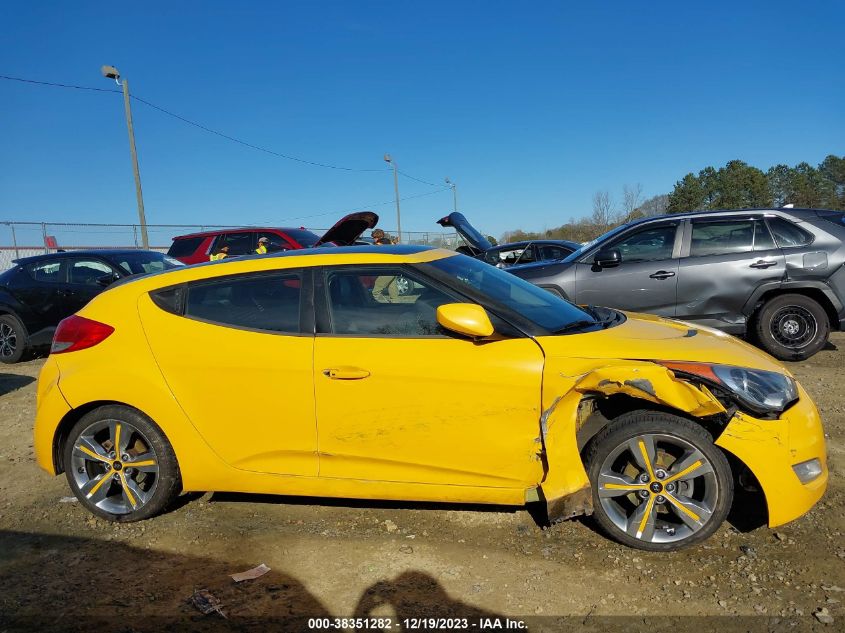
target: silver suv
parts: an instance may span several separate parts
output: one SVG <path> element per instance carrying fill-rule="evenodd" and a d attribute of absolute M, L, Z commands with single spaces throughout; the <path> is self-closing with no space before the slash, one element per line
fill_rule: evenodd
<path fill-rule="evenodd" d="M 694 212 L 648 218 L 617 227 L 560 261 L 511 267 L 508 271 L 577 303 L 608 306 L 685 320 L 747 337 L 781 360 L 806 360 L 826 345 L 831 329 L 842 330 L 845 323 L 845 212 L 803 209 L 748 209 Z"/>

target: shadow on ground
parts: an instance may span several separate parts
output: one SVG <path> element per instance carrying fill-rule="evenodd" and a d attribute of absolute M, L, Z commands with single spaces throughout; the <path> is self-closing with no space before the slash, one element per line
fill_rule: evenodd
<path fill-rule="evenodd" d="M 276 569 L 257 579 L 235 584 L 228 575 L 255 566 L 256 560 L 222 562 L 208 558 L 146 550 L 119 543 L 51 535 L 1 531 L 0 544 L 0 631 L 150 631 L 173 630 L 210 631 L 295 631 L 314 630 L 307 625 L 310 618 L 349 617 L 353 614 L 333 614 L 297 579 Z M 467 618 L 502 617 L 451 598 L 436 579 L 421 571 L 407 571 L 394 578 L 379 581 L 363 591 L 354 610 L 355 617 L 393 616 L 394 621 L 409 617 Z M 205 589 L 220 600 L 226 619 L 216 613 L 202 615 L 189 600 L 196 590 Z"/>
<path fill-rule="evenodd" d="M 37 380 L 35 378 L 30 376 L 2 373 L 0 376 L 0 396 L 2 396 L 26 386 Z"/>

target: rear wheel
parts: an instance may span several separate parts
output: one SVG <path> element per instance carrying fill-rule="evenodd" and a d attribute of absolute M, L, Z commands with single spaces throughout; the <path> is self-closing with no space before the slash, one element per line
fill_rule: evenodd
<path fill-rule="evenodd" d="M 733 482 L 729 464 L 707 431 L 692 421 L 663 412 L 635 411 L 618 417 L 595 436 L 586 449 L 586 464 L 593 490 L 594 518 L 598 525 L 608 536 L 628 546 L 651 551 L 670 551 L 698 543 L 711 536 L 727 516 L 733 497 Z"/>
<path fill-rule="evenodd" d="M 815 354 L 826 345 L 830 332 L 830 324 L 827 314 L 821 305 L 813 299 L 801 294 L 786 294 L 775 297 L 764 304 L 758 315 L 755 326 L 756 339 L 763 348 L 778 359 L 785 360 L 804 360 Z"/>
<path fill-rule="evenodd" d="M 98 517 L 117 522 L 132 522 L 152 517 L 165 509 L 179 492 L 180 482 L 178 465 L 172 448 L 163 433 L 153 422 L 136 410 L 118 405 L 107 405 L 94 410 L 82 417 L 73 427 L 64 446 L 64 460 L 66 475 L 72 491 L 86 508 Z"/>
<path fill-rule="evenodd" d="M 26 350 L 27 344 L 27 336 L 24 328 L 22 324 L 16 317 L 9 314 L 0 316 L 0 362 L 7 364 L 13 364 L 19 362 L 22 358 Z"/>

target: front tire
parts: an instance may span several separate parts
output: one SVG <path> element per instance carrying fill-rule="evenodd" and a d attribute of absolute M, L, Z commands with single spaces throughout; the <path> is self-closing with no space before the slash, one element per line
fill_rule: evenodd
<path fill-rule="evenodd" d="M 756 339 L 765 350 L 779 360 L 804 360 L 812 356 L 822 349 L 828 341 L 830 332 L 830 321 L 823 307 L 813 299 L 801 294 L 785 294 L 773 298 L 764 304 L 756 320 L 755 327 Z"/>
<path fill-rule="evenodd" d="M 585 448 L 585 461 L 593 492 L 594 520 L 605 534 L 624 545 L 649 551 L 672 551 L 702 542 L 714 533 L 726 518 L 733 500 L 733 480 L 729 464 L 723 453 L 714 445 L 712 436 L 698 424 L 687 419 L 661 412 L 637 411 L 621 415 L 599 432 Z"/>
<path fill-rule="evenodd" d="M 149 518 L 163 511 L 180 491 L 180 474 L 175 454 L 163 432 L 148 418 L 135 409 L 118 405 L 106 405 L 85 414 L 72 428 L 63 448 L 65 471 L 71 489 L 83 506 L 98 517 L 115 522 L 133 522 Z"/>
<path fill-rule="evenodd" d="M 27 335 L 24 326 L 16 317 L 9 314 L 5 314 L 0 317 L 0 362 L 7 364 L 13 364 L 19 362 L 26 351 L 27 345 Z"/>

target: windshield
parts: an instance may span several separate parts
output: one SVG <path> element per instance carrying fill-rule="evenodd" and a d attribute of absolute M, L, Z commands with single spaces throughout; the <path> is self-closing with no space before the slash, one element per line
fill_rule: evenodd
<path fill-rule="evenodd" d="M 497 303 L 533 322 L 541 328 L 550 332 L 558 332 L 566 329 L 576 323 L 580 323 L 585 327 L 599 323 L 590 313 L 551 293 L 522 279 L 482 261 L 459 255 L 434 261 L 424 265 L 447 275 L 455 280 L 457 289 L 463 287 L 472 293 L 480 293 Z"/>
<path fill-rule="evenodd" d="M 142 252 L 130 252 L 124 253 L 114 256 L 114 262 L 128 274 L 145 274 L 158 272 L 184 266 L 182 262 L 167 255 L 155 252 Z"/>

